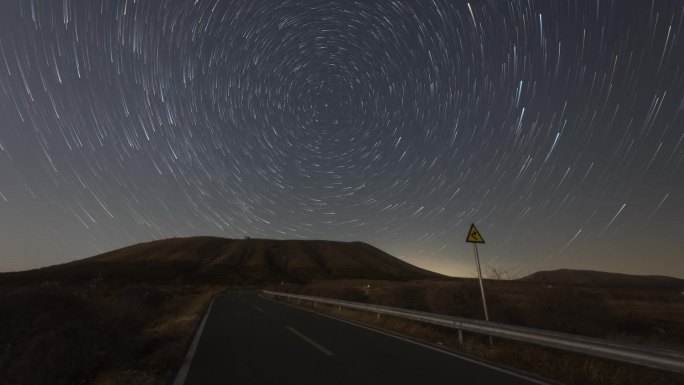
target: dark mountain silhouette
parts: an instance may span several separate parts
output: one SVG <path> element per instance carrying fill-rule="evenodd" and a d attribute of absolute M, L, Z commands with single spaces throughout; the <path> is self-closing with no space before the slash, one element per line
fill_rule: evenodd
<path fill-rule="evenodd" d="M 75 283 L 99 279 L 110 280 L 180 283 L 204 283 L 208 282 L 225 283 L 265 282 L 276 281 L 305 282 L 316 279 L 353 278 L 399 280 L 438 278 L 443 276 L 406 263 L 370 245 L 360 242 L 248 239 L 230 239 L 215 237 L 191 237 L 167 239 L 138 244 L 73 262 L 29 271 L 0 274 L 0 283 L 25 283 L 29 281 L 61 281 Z"/>
<path fill-rule="evenodd" d="M 671 277 L 651 275 L 634 275 L 596 271 L 584 270 L 561 269 L 552 271 L 540 271 L 519 279 L 529 282 L 552 284 L 562 284 L 581 285 L 599 287 L 627 287 L 650 288 L 654 289 L 659 288 L 679 288 L 684 289 L 684 280 Z"/>

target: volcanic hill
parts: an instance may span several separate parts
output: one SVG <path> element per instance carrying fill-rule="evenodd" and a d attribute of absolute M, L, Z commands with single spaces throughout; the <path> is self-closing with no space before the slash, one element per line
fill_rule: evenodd
<path fill-rule="evenodd" d="M 191 237 L 161 240 L 138 244 L 77 261 L 28 271 L 0 274 L 0 283 L 19 283 L 57 281 L 77 283 L 101 279 L 112 281 L 139 281 L 165 283 L 251 283 L 281 281 L 305 283 L 312 280 L 343 278 L 399 280 L 438 278 L 443 276 L 409 264 L 365 243 L 305 240 L 232 239 L 216 237 Z"/>
<path fill-rule="evenodd" d="M 519 279 L 523 281 L 548 284 L 557 284 L 574 285 L 598 287 L 620 287 L 643 288 L 656 289 L 654 288 L 671 289 L 684 288 L 684 280 L 672 277 L 651 275 L 635 275 L 597 271 L 585 270 L 560 269 L 552 271 L 540 271 Z"/>

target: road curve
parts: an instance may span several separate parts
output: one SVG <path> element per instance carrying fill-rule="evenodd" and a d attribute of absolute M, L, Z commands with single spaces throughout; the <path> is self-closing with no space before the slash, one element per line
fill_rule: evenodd
<path fill-rule="evenodd" d="M 225 293 L 216 298 L 208 317 L 185 380 L 184 385 L 242 384 L 390 384 L 394 385 L 411 384 L 539 384 L 540 382 L 470 361 L 365 328 L 261 297 L 255 292 Z"/>

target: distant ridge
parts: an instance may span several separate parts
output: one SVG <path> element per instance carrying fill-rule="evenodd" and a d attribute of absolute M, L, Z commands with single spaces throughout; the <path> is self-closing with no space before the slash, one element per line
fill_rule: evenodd
<path fill-rule="evenodd" d="M 540 271 L 519 279 L 522 281 L 553 284 L 564 284 L 581 285 L 601 287 L 631 287 L 654 288 L 679 288 L 684 290 L 684 280 L 672 277 L 652 275 L 633 275 L 598 271 L 584 270 L 561 269 L 552 271 Z"/>
<path fill-rule="evenodd" d="M 216 237 L 191 237 L 167 239 L 138 244 L 69 263 L 29 271 L 0 274 L 0 283 L 31 281 L 50 281 L 81 282 L 94 279 L 159 282 L 204 282 L 231 283 L 286 281 L 302 283 L 317 279 L 349 278 L 399 280 L 438 278 L 443 276 L 417 267 L 396 258 L 370 245 L 360 242 L 345 242 L 306 240 L 232 239 Z"/>

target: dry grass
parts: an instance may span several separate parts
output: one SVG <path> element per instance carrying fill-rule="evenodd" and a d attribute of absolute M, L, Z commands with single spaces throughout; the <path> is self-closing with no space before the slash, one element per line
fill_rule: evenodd
<path fill-rule="evenodd" d="M 0 289 L 0 308 L 4 310 L 0 322 L 0 374 L 3 384 L 58 384 L 126 384 L 159 385 L 168 383 L 173 377 L 186 351 L 186 346 L 195 325 L 211 298 L 221 288 L 214 286 L 154 286 L 143 284 L 131 284 L 118 287 L 97 287 L 67 286 L 47 284 L 35 287 L 4 287 Z"/>
<path fill-rule="evenodd" d="M 684 350 L 684 296 L 674 290 L 611 289 L 570 286 L 552 286 L 510 281 L 488 281 L 485 286 L 492 321 L 610 339 L 627 342 L 680 350 Z M 471 355 L 569 384 L 684 384 L 682 376 L 627 364 L 623 364 L 511 341 L 497 339 L 493 347 L 488 346 L 487 338 L 466 333 L 463 346 L 459 346 L 457 331 L 390 317 L 381 317 L 363 312 L 319 305 L 320 310 L 441 345 Z M 270 289 L 348 300 L 371 303 L 471 318 L 482 319 L 483 313 L 479 288 L 475 280 L 461 279 L 450 281 L 429 281 L 399 282 L 352 280 L 320 282 L 305 286 L 281 285 Z"/>

